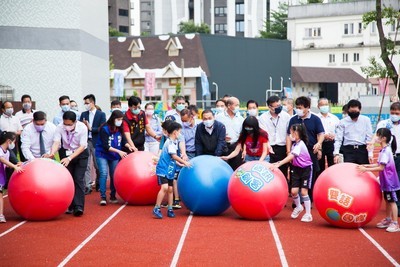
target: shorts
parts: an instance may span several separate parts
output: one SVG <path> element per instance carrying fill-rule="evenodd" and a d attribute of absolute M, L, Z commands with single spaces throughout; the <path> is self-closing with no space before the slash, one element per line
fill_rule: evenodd
<path fill-rule="evenodd" d="M 305 188 L 309 189 L 311 188 L 312 176 L 312 166 L 303 167 L 299 167 L 291 165 L 291 169 L 290 182 L 291 188 Z"/>
<path fill-rule="evenodd" d="M 383 195 L 385 200 L 390 203 L 396 202 L 400 200 L 400 190 L 396 190 L 398 191 L 383 191 Z"/>
<path fill-rule="evenodd" d="M 4 185 L 1 185 L 0 183 L 0 193 L 3 194 L 4 192 Z"/>
<path fill-rule="evenodd" d="M 159 185 L 168 184 L 168 186 L 173 186 L 173 179 L 169 179 L 163 176 L 157 176 L 158 180 L 158 183 Z"/>
<path fill-rule="evenodd" d="M 178 171 L 176 171 L 174 175 L 174 180 L 177 180 L 180 172 L 180 170 Z"/>

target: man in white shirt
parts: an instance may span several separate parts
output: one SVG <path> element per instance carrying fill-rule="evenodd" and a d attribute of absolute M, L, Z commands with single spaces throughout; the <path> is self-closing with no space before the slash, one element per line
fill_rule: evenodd
<path fill-rule="evenodd" d="M 25 128 L 25 126 L 32 122 L 33 118 L 33 113 L 35 112 L 32 108 L 32 100 L 30 95 L 24 94 L 26 95 L 22 95 L 21 100 L 22 106 L 22 110 L 18 111 L 15 115 L 20 121 L 22 128 Z M 21 139 L 19 139 L 18 142 L 18 148 L 20 152 L 20 158 L 23 163 L 26 160 L 22 152 L 21 145 Z"/>
<path fill-rule="evenodd" d="M 269 141 L 274 153 L 270 153 L 270 162 L 273 163 L 283 160 L 286 156 L 286 144 L 287 128 L 289 121 L 291 117 L 288 113 L 282 111 L 283 108 L 279 97 L 275 95 L 269 97 L 267 101 L 267 105 L 270 110 L 262 114 L 259 118 L 260 128 L 267 132 Z M 279 167 L 282 173 L 287 177 L 288 171 L 288 163 Z"/>
<path fill-rule="evenodd" d="M 338 117 L 329 112 L 329 102 L 327 98 L 322 98 L 318 100 L 318 107 L 321 112 L 316 115 L 320 118 L 324 128 L 324 140 L 322 144 L 322 155 L 320 161 L 319 159 L 319 164 L 320 170 L 318 175 L 324 171 L 327 162 L 328 168 L 334 164 L 334 156 L 333 154 L 334 150 L 335 132 L 336 128 L 339 123 Z"/>
<path fill-rule="evenodd" d="M 82 215 L 84 211 L 85 197 L 84 191 L 85 189 L 85 184 L 84 177 L 88 162 L 88 157 L 89 155 L 87 150 L 88 130 L 85 124 L 77 120 L 77 117 L 75 113 L 71 111 L 66 111 L 63 116 L 63 122 L 58 125 L 55 133 L 53 146 L 49 157 L 54 157 L 54 155 L 59 149 L 62 141 L 62 146 L 65 151 L 65 155 L 60 155 L 61 161 L 59 162 L 67 168 L 73 178 L 75 187 L 75 191 L 73 200 L 66 213 L 70 214 L 72 213 L 77 217 Z"/>
<path fill-rule="evenodd" d="M 46 115 L 43 111 L 38 111 L 33 114 L 33 122 L 27 124 L 23 131 L 21 135 L 21 140 L 22 144 L 21 147 L 22 153 L 27 160 L 33 160 L 34 158 L 49 157 L 51 150 L 55 133 L 56 126 L 50 122 L 47 122 Z"/>
<path fill-rule="evenodd" d="M 63 119 L 63 114 L 67 111 L 73 111 L 77 116 L 78 121 L 80 116 L 78 112 L 74 110 L 71 110 L 70 101 L 70 100 L 69 96 L 64 95 L 60 97 L 59 98 L 59 104 L 61 109 L 59 113 L 55 116 L 53 120 L 53 124 L 57 126 L 58 124 L 62 123 Z"/>
<path fill-rule="evenodd" d="M 5 101 L 2 105 L 2 111 L 3 113 L 0 118 L 0 129 L 3 131 L 8 131 L 16 133 L 19 136 L 23 128 L 19 120 L 16 116 L 13 116 L 14 111 L 12 103 L 9 101 Z"/>
<path fill-rule="evenodd" d="M 225 111 L 216 115 L 216 120 L 224 124 L 226 131 L 226 138 L 225 138 L 227 145 L 227 155 L 228 155 L 235 150 L 242 128 L 242 126 L 244 119 L 240 114 L 240 103 L 238 98 L 234 97 L 231 97 L 226 100 L 227 107 Z M 239 153 L 237 156 L 229 160 L 228 159 L 228 163 L 232 168 L 234 170 L 242 164 L 243 164 L 242 153 Z"/>

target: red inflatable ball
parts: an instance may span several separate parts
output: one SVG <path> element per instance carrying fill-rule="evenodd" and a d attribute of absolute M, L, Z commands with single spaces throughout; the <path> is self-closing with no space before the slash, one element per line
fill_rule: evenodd
<path fill-rule="evenodd" d="M 68 170 L 58 162 L 50 159 L 35 159 L 26 163 L 22 167 L 25 171 L 21 173 L 14 172 L 10 179 L 8 189 L 9 201 L 15 212 L 27 220 L 35 220 L 37 221 L 54 219 L 65 212 L 71 203 L 74 195 L 74 184 L 73 179 Z"/>
<path fill-rule="evenodd" d="M 357 169 L 358 165 L 351 163 L 341 163 L 330 167 L 323 172 L 318 178 L 315 184 L 313 195 L 315 206 L 321 216 L 329 223 L 336 226 L 344 228 L 356 228 L 364 226 L 372 220 L 377 214 L 381 206 L 382 196 L 379 184 L 377 178 L 370 172 L 360 173 Z"/>
<path fill-rule="evenodd" d="M 241 217 L 252 220 L 265 220 L 270 219 L 277 215 L 284 207 L 287 201 L 288 195 L 288 188 L 286 178 L 279 169 L 274 169 L 272 172 L 269 168 L 270 164 L 265 162 L 255 161 L 250 161 L 238 167 L 231 177 L 228 187 L 228 197 L 232 207 Z"/>
<path fill-rule="evenodd" d="M 155 173 L 156 161 L 156 157 L 151 152 L 138 151 L 128 155 L 128 156 L 120 161 L 117 166 L 114 175 L 114 184 L 117 192 L 122 199 L 132 205 L 147 205 L 154 204 L 160 187 L 159 187 Z"/>

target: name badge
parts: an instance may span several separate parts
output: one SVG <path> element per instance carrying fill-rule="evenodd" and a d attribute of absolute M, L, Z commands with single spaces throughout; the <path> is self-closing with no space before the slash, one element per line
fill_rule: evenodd
<path fill-rule="evenodd" d="M 69 150 L 66 150 L 66 156 L 69 156 L 73 154 L 73 151 Z"/>

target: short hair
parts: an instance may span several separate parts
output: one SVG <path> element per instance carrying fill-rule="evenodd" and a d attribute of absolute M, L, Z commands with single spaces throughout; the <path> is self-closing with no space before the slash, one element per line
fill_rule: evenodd
<path fill-rule="evenodd" d="M 25 94 L 21 96 L 21 102 L 23 102 L 25 98 L 29 98 L 30 101 L 32 101 L 31 96 L 26 94 Z"/>
<path fill-rule="evenodd" d="M 121 101 L 117 100 L 114 100 L 112 101 L 110 106 L 112 107 L 113 106 L 120 105 L 121 107 Z"/>
<path fill-rule="evenodd" d="M 70 120 L 74 122 L 76 121 L 76 116 L 75 112 L 71 111 L 66 111 L 63 115 L 63 120 Z"/>
<path fill-rule="evenodd" d="M 1 106 L 2 109 L 5 109 L 5 104 L 7 103 L 11 103 L 12 105 L 11 101 L 6 100 L 6 101 L 3 102 Z"/>
<path fill-rule="evenodd" d="M 226 101 L 223 100 L 223 99 L 219 99 L 215 101 L 215 105 L 219 104 L 217 103 L 219 102 L 223 102 L 226 107 Z"/>
<path fill-rule="evenodd" d="M 344 106 L 343 104 L 342 111 L 343 112 L 347 113 L 348 111 L 348 104 L 345 104 Z"/>
<path fill-rule="evenodd" d="M 168 134 L 172 134 L 175 130 L 178 130 L 182 128 L 182 125 L 180 123 L 176 122 L 171 122 L 171 125 L 170 123 L 166 130 Z"/>
<path fill-rule="evenodd" d="M 189 109 L 184 109 L 180 111 L 181 118 L 182 117 L 186 115 L 188 115 L 190 118 L 192 115 L 191 110 Z"/>
<path fill-rule="evenodd" d="M 70 103 L 78 103 L 74 100 L 70 100 Z"/>
<path fill-rule="evenodd" d="M 167 130 L 169 126 L 173 121 L 171 120 L 166 120 L 162 123 L 161 127 L 165 130 L 167 131 Z"/>
<path fill-rule="evenodd" d="M 148 102 L 147 104 L 146 102 L 145 109 L 150 105 L 153 105 L 151 106 L 155 107 L 155 104 L 152 102 Z"/>
<path fill-rule="evenodd" d="M 348 105 L 348 109 L 352 107 L 358 107 L 361 111 L 362 106 L 360 101 L 355 99 L 353 99 L 349 101 L 347 105 Z"/>
<path fill-rule="evenodd" d="M 193 112 L 198 113 L 198 109 L 196 105 L 192 104 L 188 106 L 188 109 L 191 111 L 195 111 Z"/>
<path fill-rule="evenodd" d="M 174 102 L 177 102 L 179 100 L 184 100 L 186 103 L 186 100 L 184 96 L 179 95 L 174 98 Z"/>
<path fill-rule="evenodd" d="M 390 109 L 391 110 L 400 110 L 400 102 L 395 102 L 391 104 Z"/>
<path fill-rule="evenodd" d="M 63 95 L 64 96 L 60 96 L 59 98 L 59 102 L 60 104 L 63 100 L 67 99 L 70 100 L 69 96 Z"/>
<path fill-rule="evenodd" d="M 128 105 L 129 107 L 136 106 L 142 103 L 141 98 L 135 96 L 131 96 L 128 100 Z"/>
<path fill-rule="evenodd" d="M 258 109 L 258 105 L 259 106 L 257 101 L 253 100 L 249 100 L 246 105 L 247 109 L 248 108 L 249 104 L 255 104 Z"/>
<path fill-rule="evenodd" d="M 329 104 L 329 100 L 327 98 L 323 97 L 324 98 L 319 98 L 318 100 L 318 104 L 322 101 L 328 101 Z"/>
<path fill-rule="evenodd" d="M 35 111 L 37 112 L 33 113 L 33 120 L 36 121 L 46 120 L 46 113 L 42 111 Z"/>
<path fill-rule="evenodd" d="M 281 99 L 277 96 L 275 95 L 270 96 L 267 100 L 267 105 L 270 106 L 274 103 L 281 101 L 279 100 Z"/>
<path fill-rule="evenodd" d="M 305 108 L 310 108 L 311 104 L 311 102 L 310 98 L 309 98 L 305 96 L 301 96 L 296 99 L 295 104 L 297 106 L 303 106 Z"/>
<path fill-rule="evenodd" d="M 96 103 L 96 99 L 94 95 L 93 94 L 90 94 L 86 95 L 83 99 L 83 100 L 87 100 L 87 99 L 92 102 L 95 103 Z"/>
<path fill-rule="evenodd" d="M 226 101 L 226 105 L 229 106 L 227 105 L 232 105 L 234 103 L 233 100 L 235 97 L 229 97 Z"/>
<path fill-rule="evenodd" d="M 207 109 L 203 110 L 202 115 L 203 118 L 204 114 L 211 113 L 214 117 L 214 114 L 211 109 Z"/>

